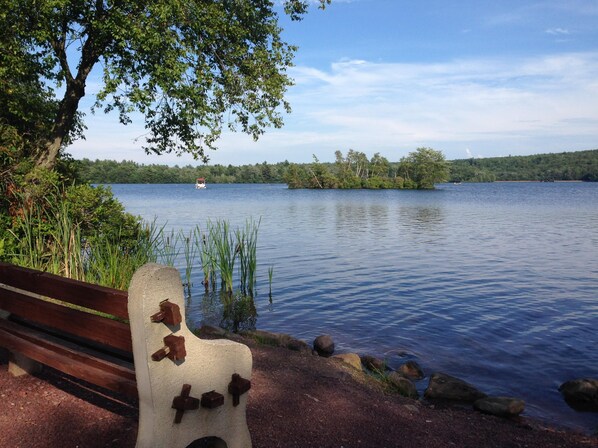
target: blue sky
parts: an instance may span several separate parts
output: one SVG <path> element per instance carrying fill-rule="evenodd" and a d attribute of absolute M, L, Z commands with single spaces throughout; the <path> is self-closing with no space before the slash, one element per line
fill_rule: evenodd
<path fill-rule="evenodd" d="M 288 161 L 301 163 L 311 161 L 313 153 L 322 161 L 333 161 L 335 151 L 353 149 L 371 155 L 377 152 L 395 162 L 421 145 L 441 150 L 448 159 L 518 155 L 581 150 L 598 148 L 598 0 L 483 1 L 334 0 L 324 12 L 314 7 L 301 23 L 291 22 L 280 15 L 286 41 L 299 46 L 291 75 L 296 83 L 286 94 L 294 112 L 285 116 L 285 126 L 279 130 L 271 129 L 256 142 L 243 133 L 223 133 L 218 151 L 210 151 L 211 163 L 234 164 Z M 126 127 L 119 124 L 116 117 L 87 114 L 87 140 L 76 142 L 67 151 L 77 158 L 131 160 L 141 163 L 198 164 L 191 157 L 147 156 L 136 139 L 144 134 L 142 120 Z M 84 111 L 93 101 L 88 97 L 82 104 Z M 87 91 L 94 93 L 92 81 Z"/>

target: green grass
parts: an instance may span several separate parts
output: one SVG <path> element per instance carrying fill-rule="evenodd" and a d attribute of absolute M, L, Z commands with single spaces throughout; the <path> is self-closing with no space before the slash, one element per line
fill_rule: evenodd
<path fill-rule="evenodd" d="M 257 241 L 260 221 L 247 220 L 243 227 L 232 230 L 227 220 L 207 221 L 205 231 L 198 225 L 190 232 L 165 231 L 164 226 L 158 227 L 155 222 L 141 224 L 136 241 L 127 240 L 119 234 L 110 236 L 98 234 L 89 239 L 82 237 L 80 225 L 72 219 L 66 203 L 53 206 L 32 207 L 19 218 L 15 235 L 19 249 L 11 258 L 12 263 L 75 279 L 118 289 L 126 290 L 135 271 L 147 262 L 157 262 L 171 266 L 182 264 L 187 297 L 191 299 L 193 270 L 201 266 L 203 274 L 204 295 L 218 296 L 222 312 L 222 327 L 237 331 L 247 325 L 254 326 L 257 313 L 254 300 L 257 280 Z M 271 298 L 273 266 L 268 271 Z M 234 288 L 235 275 L 239 276 L 239 289 Z M 218 276 L 220 280 L 220 289 L 216 289 Z"/>

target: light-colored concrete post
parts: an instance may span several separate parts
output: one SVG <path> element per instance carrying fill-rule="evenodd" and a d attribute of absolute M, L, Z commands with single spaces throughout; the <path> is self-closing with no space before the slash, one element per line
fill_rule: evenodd
<path fill-rule="evenodd" d="M 161 447 L 184 448 L 196 440 L 217 438 L 222 440 L 228 448 L 251 448 L 251 440 L 246 421 L 247 391 L 253 362 L 248 346 L 227 340 L 204 340 L 197 337 L 189 330 L 185 323 L 184 293 L 179 273 L 176 269 L 155 264 L 146 264 L 134 274 L 129 290 L 129 311 L 140 412 L 137 448 Z M 160 320 L 166 299 L 170 308 L 173 303 L 180 311 L 182 322 L 174 325 L 167 323 L 169 319 L 156 322 L 151 319 Z M 172 407 L 177 396 L 176 406 L 187 409 L 179 412 Z M 197 403 L 205 393 L 204 404 Z M 184 338 L 184 344 L 178 344 L 180 336 Z M 231 385 L 233 375 L 238 375 Z M 241 394 L 231 392 L 241 389 Z"/>

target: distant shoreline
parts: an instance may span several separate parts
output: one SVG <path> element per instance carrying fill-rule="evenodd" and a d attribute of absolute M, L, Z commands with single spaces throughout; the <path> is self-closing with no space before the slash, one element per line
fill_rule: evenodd
<path fill-rule="evenodd" d="M 549 181 L 529 180 L 498 180 L 491 182 L 487 182 L 490 183 L 585 183 L 590 181 L 576 180 L 559 180 Z M 466 182 L 469 183 L 485 183 L 483 182 Z"/>

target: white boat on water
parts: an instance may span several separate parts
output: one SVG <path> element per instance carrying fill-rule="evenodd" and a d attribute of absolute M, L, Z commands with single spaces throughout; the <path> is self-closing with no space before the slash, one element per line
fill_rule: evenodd
<path fill-rule="evenodd" d="M 196 189 L 205 189 L 206 187 L 205 178 L 197 178 L 195 186 Z"/>

